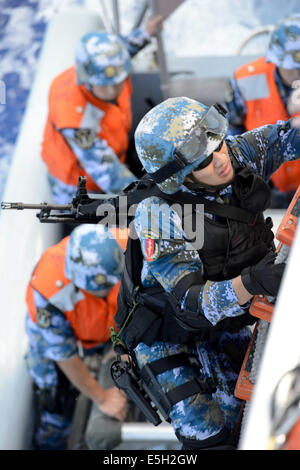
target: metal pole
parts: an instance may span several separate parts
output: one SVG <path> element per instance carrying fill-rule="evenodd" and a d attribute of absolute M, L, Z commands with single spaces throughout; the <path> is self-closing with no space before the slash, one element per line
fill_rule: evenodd
<path fill-rule="evenodd" d="M 139 442 L 143 441 L 160 442 L 178 442 L 177 438 L 171 425 L 167 423 L 162 423 L 157 427 L 150 423 L 138 422 L 132 423 L 123 423 L 121 429 L 121 438 L 122 442 Z"/>
<path fill-rule="evenodd" d="M 144 18 L 146 13 L 149 6 L 148 2 L 149 1 L 145 0 L 144 1 L 136 18 L 132 28 L 131 31 L 133 31 L 138 28 L 139 28 Z"/>
<path fill-rule="evenodd" d="M 120 33 L 120 23 L 119 8 L 119 4 L 118 0 L 112 0 L 112 9 L 114 21 L 114 25 L 115 31 L 119 36 Z"/>
<path fill-rule="evenodd" d="M 104 0 L 100 0 L 101 10 L 101 17 L 103 21 L 105 28 L 108 33 L 113 32 L 115 32 L 115 29 L 110 20 L 108 14 Z"/>
<path fill-rule="evenodd" d="M 160 85 L 163 97 L 165 99 L 169 98 L 170 77 L 168 72 L 163 44 L 161 32 L 159 28 L 157 28 L 156 36 L 157 42 L 157 55 L 158 63 L 160 71 L 161 85 Z M 154 17 L 159 13 L 159 9 L 158 0 L 152 0 L 152 13 Z"/>

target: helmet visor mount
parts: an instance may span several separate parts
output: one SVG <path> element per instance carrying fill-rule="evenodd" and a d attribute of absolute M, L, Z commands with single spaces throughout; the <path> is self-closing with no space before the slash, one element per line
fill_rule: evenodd
<path fill-rule="evenodd" d="M 175 153 L 188 164 L 194 163 L 197 160 L 203 156 L 210 159 L 209 164 L 212 159 L 211 155 L 216 149 L 220 147 L 220 140 L 222 143 L 228 127 L 228 123 L 222 107 L 221 111 L 218 104 L 211 107 L 197 125 L 187 137 L 182 144 L 178 146 Z"/>

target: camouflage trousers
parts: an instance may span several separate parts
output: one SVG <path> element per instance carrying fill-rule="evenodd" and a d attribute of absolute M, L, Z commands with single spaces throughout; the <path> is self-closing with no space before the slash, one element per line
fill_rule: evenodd
<path fill-rule="evenodd" d="M 33 443 L 33 448 L 37 450 L 64 450 L 67 446 L 67 440 L 71 430 L 72 418 L 76 402 L 76 397 L 78 396 L 78 392 L 65 377 L 61 377 L 64 374 L 60 373 L 59 384 L 49 389 L 39 389 L 35 384 L 33 385 L 34 397 L 34 420 Z"/>
<path fill-rule="evenodd" d="M 154 342 L 151 346 L 141 343 L 134 349 L 139 367 L 165 357 L 184 352 L 196 357 L 201 365 L 199 371 L 194 367 L 182 366 L 172 369 L 157 375 L 157 380 L 165 393 L 183 384 L 196 378 L 212 378 L 217 390 L 213 393 L 199 393 L 184 399 L 172 406 L 170 413 L 171 424 L 180 440 L 199 441 L 204 441 L 218 435 L 232 436 L 235 430 L 242 402 L 234 396 L 234 389 L 240 369 L 251 335 L 250 329 L 244 328 L 236 332 L 220 332 L 213 342 L 196 340 L 190 345 L 173 344 L 164 342 Z"/>

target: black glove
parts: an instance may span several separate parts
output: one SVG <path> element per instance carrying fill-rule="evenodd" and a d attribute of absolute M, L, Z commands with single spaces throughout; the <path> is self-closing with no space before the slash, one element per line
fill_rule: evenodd
<path fill-rule="evenodd" d="M 275 252 L 269 252 L 266 256 L 255 265 L 242 270 L 241 275 L 242 282 L 247 291 L 252 294 L 255 295 L 261 294 L 276 297 L 279 289 L 281 280 L 286 264 L 282 263 L 274 264 L 276 256 Z"/>

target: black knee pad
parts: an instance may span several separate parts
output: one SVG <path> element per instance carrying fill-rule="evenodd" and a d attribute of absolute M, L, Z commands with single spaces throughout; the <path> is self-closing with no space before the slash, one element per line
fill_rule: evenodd
<path fill-rule="evenodd" d="M 235 448 L 230 435 L 227 429 L 223 428 L 219 433 L 213 436 L 203 440 L 185 438 L 178 433 L 176 433 L 177 438 L 182 444 L 182 450 L 235 450 Z"/>

